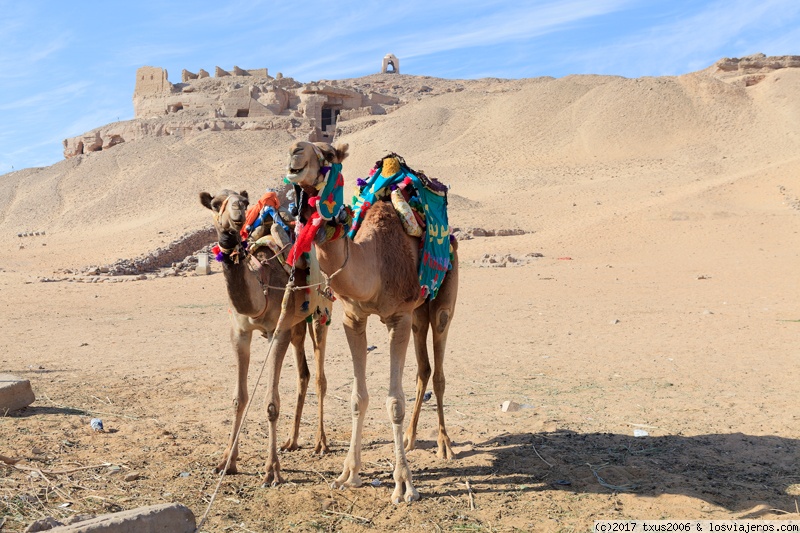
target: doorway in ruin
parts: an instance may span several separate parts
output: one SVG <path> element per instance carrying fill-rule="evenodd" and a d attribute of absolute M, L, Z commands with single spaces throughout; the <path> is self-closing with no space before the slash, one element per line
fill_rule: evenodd
<path fill-rule="evenodd" d="M 329 107 L 323 107 L 322 110 L 321 123 L 321 127 L 322 133 L 327 135 L 328 129 L 335 130 L 335 125 L 339 115 L 340 115 L 340 109 L 336 109 Z"/>

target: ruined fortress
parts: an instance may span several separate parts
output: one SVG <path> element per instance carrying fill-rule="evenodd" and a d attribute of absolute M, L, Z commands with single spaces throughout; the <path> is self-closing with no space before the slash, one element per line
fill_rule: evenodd
<path fill-rule="evenodd" d="M 213 77 L 202 68 L 196 74 L 183 69 L 180 83 L 170 83 L 166 69 L 147 66 L 138 69 L 133 97 L 134 119 L 110 124 L 63 141 L 65 158 L 110 148 L 120 143 L 148 136 L 171 135 L 184 137 L 208 131 L 237 130 L 285 130 L 310 141 L 330 141 L 334 136 L 338 122 L 362 116 L 388 113 L 403 103 L 400 98 L 388 94 L 383 80 L 346 87 L 335 81 L 303 84 L 281 74 L 270 76 L 267 68 L 247 70 L 235 66 L 229 71 L 216 67 Z M 376 77 L 399 77 L 396 57 L 392 72 L 385 74 L 385 67 Z"/>
<path fill-rule="evenodd" d="M 138 69 L 133 97 L 134 119 L 110 124 L 63 141 L 65 158 L 111 148 L 120 143 L 144 137 L 169 135 L 185 137 L 211 131 L 236 130 L 286 130 L 297 138 L 313 141 L 330 141 L 337 132 L 367 126 L 357 123 L 347 124 L 348 120 L 369 115 L 384 115 L 412 100 L 465 90 L 498 90 L 490 86 L 501 80 L 448 80 L 426 76 L 400 75 L 399 60 L 392 54 L 387 54 L 382 61 L 380 73 L 349 80 L 315 82 L 302 84 L 279 73 L 272 77 L 266 68 L 247 70 L 235 66 L 229 71 L 216 67 L 213 77 L 202 68 L 196 74 L 183 69 L 180 83 L 170 83 L 166 69 L 146 66 Z M 761 53 L 741 58 L 724 58 L 696 74 L 712 76 L 734 85 L 749 87 L 762 81 L 768 73 L 778 69 L 800 67 L 800 56 L 766 56 Z"/>

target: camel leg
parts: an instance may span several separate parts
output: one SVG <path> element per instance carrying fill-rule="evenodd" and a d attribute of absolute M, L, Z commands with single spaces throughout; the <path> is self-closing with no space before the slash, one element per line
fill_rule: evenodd
<path fill-rule="evenodd" d="M 404 445 L 406 452 L 415 449 L 417 427 L 424 396 L 431 373 L 431 370 L 427 348 L 427 335 L 429 327 L 429 313 L 428 304 L 424 303 L 413 312 L 412 328 L 417 364 L 416 397 L 411 418 L 404 437 Z"/>
<path fill-rule="evenodd" d="M 458 278 L 458 261 L 455 255 L 452 269 L 447 275 L 436 298 L 431 302 L 429 311 L 431 320 L 434 357 L 433 387 L 436 398 L 439 430 L 437 457 L 449 460 L 454 457 L 451 441 L 447 433 L 445 426 L 443 403 L 445 388 L 444 360 L 446 344 L 450 325 L 454 312 L 457 298 Z"/>
<path fill-rule="evenodd" d="M 264 485 L 270 485 L 274 486 L 283 482 L 283 478 L 280 474 L 280 466 L 277 451 L 277 425 L 280 409 L 279 383 L 282 364 L 292 336 L 292 328 L 275 331 L 274 341 L 268 355 L 267 366 L 267 415 L 269 423 L 269 447 L 265 474 L 262 481 Z"/>
<path fill-rule="evenodd" d="M 301 321 L 291 327 L 291 342 L 296 360 L 297 370 L 297 398 L 292 435 L 280 449 L 284 451 L 293 451 L 299 448 L 298 441 L 302 414 L 310 378 L 310 373 L 307 363 L 304 344 L 306 331 L 306 325 L 305 321 Z"/>
<path fill-rule="evenodd" d="M 409 503 L 419 499 L 419 494 L 412 484 L 412 478 L 410 469 L 408 465 L 403 442 L 403 426 L 405 411 L 405 398 L 402 386 L 402 380 L 406 353 L 411 331 L 412 320 L 411 313 L 404 313 L 391 316 L 386 321 L 390 342 L 390 378 L 389 391 L 386 404 L 392 425 L 396 461 L 393 475 L 395 482 L 395 488 L 392 495 L 392 502 L 396 504 L 404 501 Z"/>
<path fill-rule="evenodd" d="M 451 314 L 449 309 L 438 309 L 435 315 L 435 323 L 433 323 L 433 340 L 434 362 L 433 387 L 436 398 L 438 419 L 438 445 L 437 456 L 441 459 L 451 460 L 454 456 L 452 444 L 445 427 L 443 400 L 445 389 L 444 356 L 449 326 L 449 319 Z"/>
<path fill-rule="evenodd" d="M 238 454 L 238 441 L 233 444 L 242 421 L 243 414 L 249 398 L 247 387 L 247 381 L 250 358 L 250 347 L 252 336 L 252 331 L 244 331 L 234 327 L 230 333 L 230 338 L 237 360 L 237 382 L 235 387 L 233 400 L 234 410 L 234 418 L 228 444 L 223 454 L 221 462 L 215 467 L 215 474 L 226 470 L 226 474 L 238 474 L 237 464 Z"/>
<path fill-rule="evenodd" d="M 342 474 L 332 483 L 332 488 L 358 487 L 362 485 L 359 473 L 361 466 L 361 445 L 363 424 L 369 401 L 369 396 L 366 384 L 367 341 L 366 334 L 367 316 L 356 317 L 346 312 L 343 321 L 346 337 L 351 351 L 354 379 L 351 397 L 351 407 L 352 427 L 350 447 L 344 463 Z"/>
<path fill-rule="evenodd" d="M 327 389 L 327 381 L 324 368 L 325 357 L 326 341 L 328 326 L 315 321 L 311 329 L 311 335 L 314 353 L 316 376 L 316 385 L 318 401 L 318 426 L 315 438 L 315 444 L 314 453 L 322 455 L 330 452 L 328 445 L 324 425 L 324 401 Z"/>

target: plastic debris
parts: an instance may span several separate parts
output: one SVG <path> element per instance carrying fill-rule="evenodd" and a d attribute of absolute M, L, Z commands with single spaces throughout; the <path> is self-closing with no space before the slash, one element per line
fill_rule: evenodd
<path fill-rule="evenodd" d="M 94 418 L 90 420 L 90 426 L 94 431 L 103 432 L 104 430 L 103 423 L 101 419 L 97 418 Z"/>
<path fill-rule="evenodd" d="M 423 397 L 423 401 L 426 402 L 430 400 L 432 396 L 432 392 L 430 391 L 428 391 L 424 393 Z"/>
<path fill-rule="evenodd" d="M 370 483 L 373 487 L 377 487 L 381 486 L 382 482 L 378 479 L 373 479 Z"/>
<path fill-rule="evenodd" d="M 642 429 L 634 429 L 633 433 L 634 437 L 645 437 L 650 436 L 648 432 Z"/>

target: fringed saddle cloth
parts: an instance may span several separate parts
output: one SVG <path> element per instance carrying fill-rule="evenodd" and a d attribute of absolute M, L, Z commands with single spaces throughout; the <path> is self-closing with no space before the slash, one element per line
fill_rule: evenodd
<path fill-rule="evenodd" d="M 358 179 L 359 194 L 353 197 L 353 222 L 348 235 L 351 239 L 355 236 L 369 207 L 377 201 L 390 197 L 404 227 L 409 234 L 421 238 L 420 263 L 418 270 L 422 296 L 434 299 L 447 273 L 452 267 L 451 259 L 452 255 L 447 209 L 447 187 L 437 180 L 428 178 L 424 173 L 415 171 L 406 165 L 404 159 L 396 154 L 392 153 L 378 161 L 366 180 Z"/>

